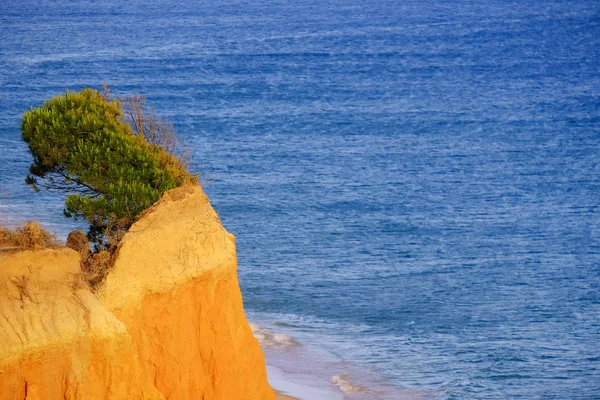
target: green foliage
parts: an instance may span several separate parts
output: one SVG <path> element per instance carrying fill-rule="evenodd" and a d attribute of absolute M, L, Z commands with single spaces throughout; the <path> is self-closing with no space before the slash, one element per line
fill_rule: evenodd
<path fill-rule="evenodd" d="M 175 156 L 167 152 L 161 145 L 149 143 L 142 135 L 136 135 L 130 125 L 126 123 L 121 103 L 116 100 L 110 100 L 94 89 L 85 89 L 80 92 L 68 92 L 63 96 L 57 96 L 45 102 L 43 106 L 24 112 L 21 129 L 23 139 L 28 145 L 34 159 L 26 182 L 36 189 L 43 183 L 44 188 L 67 193 L 64 214 L 69 217 L 86 219 L 90 226 L 89 237 L 100 248 L 110 247 L 110 240 L 118 239 L 130 226 L 139 214 L 160 198 L 163 192 L 196 179 Z"/>

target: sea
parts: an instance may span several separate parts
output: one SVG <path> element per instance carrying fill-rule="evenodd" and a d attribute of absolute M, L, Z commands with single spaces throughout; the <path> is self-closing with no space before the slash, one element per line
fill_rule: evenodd
<path fill-rule="evenodd" d="M 86 226 L 62 216 L 63 194 L 34 191 L 23 183 L 32 159 L 19 134 L 22 113 L 57 94 L 108 84 L 115 95 L 144 94 L 157 115 L 167 118 L 191 148 L 191 163 L 227 230 L 236 236 L 240 281 L 246 313 L 265 352 L 270 382 L 275 388 L 303 400 L 369 399 L 600 399 L 600 3 L 596 0 L 429 0 L 289 0 L 137 1 L 89 0 L 1 0 L 0 5 L 0 222 L 10 226 L 36 219 L 64 240 L 69 231 Z"/>

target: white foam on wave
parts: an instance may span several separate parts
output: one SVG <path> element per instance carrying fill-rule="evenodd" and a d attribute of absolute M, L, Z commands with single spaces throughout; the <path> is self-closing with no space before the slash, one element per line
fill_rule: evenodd
<path fill-rule="evenodd" d="M 342 373 L 331 378 L 331 382 L 337 386 L 345 395 L 349 395 L 364 391 L 366 389 L 362 386 L 353 384 L 348 381 L 348 377 L 346 373 Z"/>
<path fill-rule="evenodd" d="M 250 324 L 251 329 L 254 336 L 258 341 L 261 346 L 276 347 L 290 347 L 300 345 L 291 336 L 279 333 L 272 333 L 265 329 L 263 329 L 254 324 Z"/>

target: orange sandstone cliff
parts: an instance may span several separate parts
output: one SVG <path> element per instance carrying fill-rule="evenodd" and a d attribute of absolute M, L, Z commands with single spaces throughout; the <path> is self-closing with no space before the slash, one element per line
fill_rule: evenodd
<path fill-rule="evenodd" d="M 275 394 L 268 384 L 263 354 L 245 318 L 238 281 L 234 237 L 224 229 L 200 186 L 187 186 L 169 191 L 133 225 L 120 244 L 114 266 L 95 296 L 80 283 L 77 253 L 70 250 L 47 250 L 40 252 L 22 252 L 0 257 L 0 399 L 69 399 L 274 400 Z M 23 275 L 31 276 L 26 291 L 22 289 Z"/>

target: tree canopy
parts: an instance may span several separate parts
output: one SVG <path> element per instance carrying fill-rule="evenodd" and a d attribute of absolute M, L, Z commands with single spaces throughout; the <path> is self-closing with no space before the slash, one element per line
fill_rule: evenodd
<path fill-rule="evenodd" d="M 67 194 L 64 213 L 68 217 L 86 220 L 90 226 L 89 236 L 97 245 L 107 247 L 110 238 L 119 236 L 128 229 L 139 214 L 159 199 L 165 191 L 189 182 L 197 182 L 197 177 L 190 174 L 182 160 L 166 150 L 159 140 L 148 141 L 142 124 L 155 120 L 144 115 L 141 109 L 135 111 L 143 119 L 127 123 L 122 102 L 108 97 L 93 89 L 85 89 L 80 92 L 70 92 L 54 97 L 38 107 L 24 113 L 21 126 L 22 136 L 34 157 L 26 182 L 38 190 L 40 186 Z"/>

